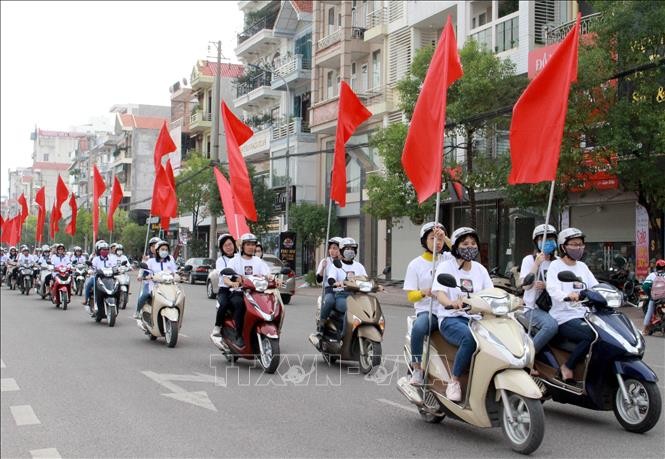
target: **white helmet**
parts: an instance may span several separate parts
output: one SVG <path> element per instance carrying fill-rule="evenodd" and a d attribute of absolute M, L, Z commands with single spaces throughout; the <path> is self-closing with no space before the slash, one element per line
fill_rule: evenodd
<path fill-rule="evenodd" d="M 357 250 L 358 249 L 358 245 L 356 241 L 352 238 L 348 237 L 349 238 L 343 238 L 340 242 L 340 249 L 344 249 L 348 247 L 349 247 L 353 248 Z"/>
<path fill-rule="evenodd" d="M 245 233 L 241 235 L 239 239 L 241 243 L 241 245 L 247 242 L 255 242 L 255 244 L 258 240 L 256 236 L 254 234 L 250 233 Z"/>
<path fill-rule="evenodd" d="M 51 249 L 49 245 L 44 244 L 41 248 L 42 252 L 46 251 L 50 251 Z"/>
<path fill-rule="evenodd" d="M 329 248 L 331 244 L 335 244 L 339 247 L 341 247 L 343 239 L 340 237 L 331 237 L 328 241 L 328 246 Z"/>
<path fill-rule="evenodd" d="M 432 221 L 433 222 L 428 222 L 422 225 L 419 236 L 421 240 L 422 240 L 424 236 L 436 227 L 440 227 L 441 228 L 446 232 L 446 230 L 445 226 L 440 223 Z"/>
<path fill-rule="evenodd" d="M 153 237 L 149 240 L 148 245 L 149 246 L 151 246 L 157 242 L 159 242 L 161 239 L 158 237 Z"/>
<path fill-rule="evenodd" d="M 458 256 L 457 248 L 462 239 L 470 235 L 474 237 L 477 243 L 479 243 L 479 238 L 477 233 L 475 229 L 468 227 L 460 227 L 453 232 L 451 236 L 451 254 L 454 256 Z"/>
<path fill-rule="evenodd" d="M 544 224 L 540 224 L 534 228 L 532 235 L 532 239 L 535 241 L 535 240 L 538 236 L 542 236 L 544 231 L 545 231 L 545 226 Z M 551 225 L 547 225 L 547 235 L 552 235 L 557 236 L 557 231 L 555 227 Z"/>
<path fill-rule="evenodd" d="M 560 250 L 566 253 L 563 247 L 570 239 L 579 238 L 585 239 L 584 233 L 580 230 L 576 228 L 568 228 L 561 231 L 558 235 L 558 243 Z"/>

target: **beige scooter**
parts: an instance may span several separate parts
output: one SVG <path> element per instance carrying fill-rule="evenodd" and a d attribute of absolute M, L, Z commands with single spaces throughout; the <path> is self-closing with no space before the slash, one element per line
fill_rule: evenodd
<path fill-rule="evenodd" d="M 150 300 L 145 304 L 140 312 L 140 317 L 137 321 L 138 326 L 144 331 L 151 341 L 163 336 L 166 340 L 167 346 L 172 348 L 177 344 L 179 330 L 182 324 L 185 306 L 185 294 L 175 283 L 179 280 L 178 276 L 166 271 L 152 274 L 152 280 L 154 284 Z M 146 263 L 141 263 L 141 269 L 148 269 Z"/>
<path fill-rule="evenodd" d="M 535 352 L 532 341 L 517 321 L 506 315 L 522 306 L 519 299 L 498 288 L 489 288 L 463 298 L 466 310 L 473 314 L 481 314 L 482 320 L 470 319 L 469 326 L 477 345 L 468 373 L 461 377 L 462 399 L 459 403 L 447 399 L 445 395 L 447 383 L 451 380 L 451 371 L 457 348 L 446 342 L 437 330 L 429 338 L 425 379 L 425 386 L 420 388 L 410 385 L 408 376 L 400 378 L 397 389 L 417 406 L 422 418 L 428 423 L 439 423 L 447 415 L 478 427 L 502 427 L 504 436 L 514 451 L 524 454 L 530 454 L 540 446 L 544 435 L 544 414 L 541 402 L 541 391 L 528 372 L 533 366 Z M 437 278 L 438 282 L 447 287 L 457 287 L 455 277 L 441 273 Z M 411 362 L 410 341 L 412 318 L 410 318 L 404 351 L 407 362 Z"/>

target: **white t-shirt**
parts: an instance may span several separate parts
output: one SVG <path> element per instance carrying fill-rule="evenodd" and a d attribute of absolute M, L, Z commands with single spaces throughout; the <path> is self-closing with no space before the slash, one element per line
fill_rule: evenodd
<path fill-rule="evenodd" d="M 271 273 L 267 264 L 259 257 L 253 256 L 249 259 L 247 259 L 240 255 L 234 257 L 231 267 L 238 274 L 242 276 L 269 276 Z"/>
<path fill-rule="evenodd" d="M 547 273 L 547 290 L 551 297 L 552 301 L 552 306 L 549 313 L 560 325 L 574 318 L 584 318 L 586 309 L 582 307 L 575 307 L 573 302 L 564 302 L 563 300 L 569 293 L 583 291 L 583 285 L 578 282 L 562 282 L 558 280 L 558 273 L 564 271 L 571 271 L 585 282 L 588 289 L 598 284 L 598 282 L 585 263 L 578 261 L 572 266 L 564 263 L 560 258 L 551 263 Z"/>
<path fill-rule="evenodd" d="M 103 259 L 99 256 L 95 256 L 92 261 L 92 266 L 95 271 L 100 269 L 112 267 L 116 266 L 115 259 L 108 256 L 107 258 Z"/>
<path fill-rule="evenodd" d="M 533 309 L 536 307 L 535 302 L 539 294 L 541 294 L 542 290 L 538 290 L 534 287 L 524 290 L 523 298 L 526 309 Z M 520 280 L 523 281 L 526 276 L 531 272 L 535 263 L 535 259 L 533 255 L 526 255 L 522 261 L 520 272 Z M 544 260 L 540 265 L 535 279 L 545 281 L 551 262 L 550 260 Z"/>
<path fill-rule="evenodd" d="M 159 259 L 154 258 L 150 258 L 147 263 L 148 268 L 151 270 L 153 275 L 163 271 L 167 271 L 175 274 L 177 271 L 177 267 L 172 257 L 169 256 L 166 260 Z M 154 284 L 152 280 L 147 281 L 149 291 L 152 291 Z M 119 260 L 115 256 L 115 261 Z"/>
<path fill-rule="evenodd" d="M 26 256 L 21 253 L 18 258 L 18 261 L 19 265 L 31 265 L 35 262 L 35 258 L 34 256 L 29 254 Z"/>
<path fill-rule="evenodd" d="M 407 291 L 428 289 L 432 287 L 432 273 L 433 263 L 425 258 L 421 255 L 410 262 L 407 268 L 404 280 L 403 289 Z M 429 312 L 430 308 L 430 302 L 432 302 L 432 312 L 437 315 L 437 311 L 441 306 L 436 299 L 432 299 L 429 297 L 424 297 L 414 304 L 416 315 L 421 312 Z M 437 266 L 451 258 L 454 259 L 448 252 L 444 252 L 437 262 Z"/>
<path fill-rule="evenodd" d="M 81 264 L 85 264 L 86 260 L 86 257 L 82 255 L 78 256 L 74 255 L 71 257 L 71 261 L 73 265 Z"/>
<path fill-rule="evenodd" d="M 229 277 L 227 276 L 223 276 L 221 273 L 222 270 L 228 267 L 233 268 L 234 259 L 238 256 L 231 257 L 231 258 L 225 255 L 222 255 L 216 259 L 216 269 L 218 273 L 218 288 L 230 288 L 225 285 L 223 281 L 224 277 Z"/>
<path fill-rule="evenodd" d="M 341 261 L 341 268 L 337 268 L 331 262 L 328 266 L 326 277 L 326 285 L 329 286 L 328 279 L 332 279 L 336 282 L 342 282 L 348 279 L 359 276 L 363 276 L 367 277 L 366 271 L 363 265 L 355 260 L 349 264 Z M 334 291 L 343 291 L 343 288 L 336 287 Z"/>
<path fill-rule="evenodd" d="M 51 264 L 56 268 L 62 265 L 63 265 L 67 266 L 71 264 L 69 257 L 66 255 L 60 256 L 56 254 L 52 254 L 50 260 Z"/>
<path fill-rule="evenodd" d="M 479 262 L 472 261 L 470 270 L 459 269 L 458 261 L 455 258 L 442 263 L 437 267 L 432 292 L 443 291 L 452 302 L 460 297 L 466 296 L 466 293 L 461 291 L 458 287 L 452 288 L 446 287 L 439 283 L 436 279 L 438 275 L 443 273 L 452 275 L 456 280 L 458 285 L 463 285 L 471 293 L 476 293 L 489 288 L 494 288 L 488 272 Z M 472 316 L 460 309 L 446 309 L 442 305 L 438 311 L 439 325 L 447 317 L 457 316 L 468 317 L 478 317 Z"/>
<path fill-rule="evenodd" d="M 121 255 L 115 255 L 116 257 L 116 264 L 118 265 L 122 265 L 123 262 L 127 262 L 127 265 L 129 265 L 129 261 L 127 256 L 123 254 Z"/>

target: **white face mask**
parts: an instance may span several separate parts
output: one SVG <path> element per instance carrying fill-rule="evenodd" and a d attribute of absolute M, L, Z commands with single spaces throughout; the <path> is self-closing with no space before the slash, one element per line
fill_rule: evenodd
<path fill-rule="evenodd" d="M 117 250 L 116 253 L 117 255 L 121 255 L 123 254 L 123 250 Z"/>
<path fill-rule="evenodd" d="M 355 251 L 351 249 L 346 249 L 348 250 L 344 250 L 343 255 L 345 259 L 349 260 L 353 260 L 355 257 Z"/>
<path fill-rule="evenodd" d="M 166 258 L 169 254 L 169 252 L 165 250 L 160 250 L 159 253 L 159 257 L 162 258 Z"/>

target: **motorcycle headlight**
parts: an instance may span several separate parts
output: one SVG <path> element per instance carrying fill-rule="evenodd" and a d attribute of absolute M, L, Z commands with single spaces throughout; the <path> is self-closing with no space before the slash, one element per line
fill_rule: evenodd
<path fill-rule="evenodd" d="M 103 267 L 102 272 L 104 275 L 104 276 L 109 277 L 113 276 L 113 269 L 111 268 L 104 268 Z"/>
<path fill-rule="evenodd" d="M 607 307 L 614 308 L 618 308 L 622 306 L 623 302 L 623 294 L 613 287 L 609 285 L 605 284 L 599 284 L 591 289 L 604 297 L 607 303 Z"/>
<path fill-rule="evenodd" d="M 264 279 L 254 279 L 253 283 L 254 283 L 255 290 L 259 292 L 263 292 L 267 289 L 268 285 L 268 281 Z"/>
<path fill-rule="evenodd" d="M 363 292 L 367 293 L 372 291 L 373 287 L 373 283 L 370 281 L 359 281 L 358 283 L 357 281 L 357 286 L 360 291 Z"/>
<path fill-rule="evenodd" d="M 507 294 L 503 296 L 493 296 L 487 295 L 481 296 L 489 305 L 491 309 L 493 314 L 497 316 L 502 316 L 507 314 L 511 309 L 511 302 L 509 297 Z"/>

